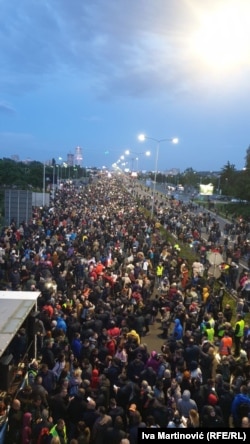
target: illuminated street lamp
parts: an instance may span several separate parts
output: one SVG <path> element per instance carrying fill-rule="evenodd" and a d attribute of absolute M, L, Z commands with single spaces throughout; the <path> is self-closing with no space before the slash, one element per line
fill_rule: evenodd
<path fill-rule="evenodd" d="M 137 164 L 137 173 L 138 171 L 138 165 L 139 157 L 137 157 L 141 155 L 150 156 L 151 154 L 151 152 L 150 151 L 140 152 L 135 152 L 128 150 L 126 150 L 125 153 L 127 155 L 133 154 L 137 156 L 136 157 L 132 157 L 131 160 L 132 162 L 131 169 L 133 172 L 133 168 L 134 160 L 136 160 Z"/>
<path fill-rule="evenodd" d="M 45 205 L 45 194 L 46 180 L 45 175 L 46 165 L 44 161 L 43 166 L 43 208 Z"/>
<path fill-rule="evenodd" d="M 49 161 L 44 161 L 43 164 L 43 184 L 42 201 L 43 207 L 45 206 L 46 202 L 46 187 L 47 189 L 46 181 L 49 181 L 49 179 L 50 178 L 46 177 L 46 166 L 49 166 Z"/>
<path fill-rule="evenodd" d="M 59 189 L 60 187 L 60 162 L 64 159 L 61 157 L 58 158 L 59 162 L 58 165 L 55 166 L 58 167 L 57 181 L 57 185 Z"/>
<path fill-rule="evenodd" d="M 53 192 L 52 194 L 54 200 L 55 192 L 55 163 L 53 163 L 53 177 L 52 182 Z"/>
<path fill-rule="evenodd" d="M 157 139 L 149 137 L 143 134 L 141 134 L 137 137 L 141 141 L 147 140 L 146 139 L 155 141 L 157 143 L 156 148 L 155 166 L 154 179 L 153 190 L 152 201 L 151 214 L 151 218 L 153 218 L 154 209 L 155 195 L 156 185 L 156 181 L 158 166 L 159 148 L 161 143 L 164 142 L 170 142 L 176 144 L 178 143 L 178 138 L 171 138 Z"/>

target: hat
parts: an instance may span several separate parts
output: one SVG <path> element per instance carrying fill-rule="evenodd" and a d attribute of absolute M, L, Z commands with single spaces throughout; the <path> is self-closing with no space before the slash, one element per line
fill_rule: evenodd
<path fill-rule="evenodd" d="M 208 397 L 208 404 L 212 406 L 216 405 L 218 401 L 218 399 L 216 395 L 212 393 L 210 393 Z"/>
<path fill-rule="evenodd" d="M 129 410 L 129 411 L 133 412 L 137 411 L 137 408 L 136 403 L 135 405 L 134 403 L 130 405 Z"/>

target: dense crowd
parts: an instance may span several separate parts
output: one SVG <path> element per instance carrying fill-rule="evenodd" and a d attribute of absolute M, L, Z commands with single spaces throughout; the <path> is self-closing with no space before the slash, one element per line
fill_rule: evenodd
<path fill-rule="evenodd" d="M 26 444 L 58 443 L 63 444 L 102 444 L 106 442 L 117 444 L 136 444 L 138 427 L 192 428 L 203 427 L 250 427 L 250 330 L 245 320 L 250 282 L 248 270 L 239 271 L 237 252 L 244 236 L 237 240 L 233 249 L 225 241 L 221 244 L 220 228 L 211 214 L 190 203 L 185 205 L 160 195 L 156 199 L 157 217 L 152 220 L 142 208 L 150 208 L 152 198 L 139 185 L 130 189 L 130 185 L 119 180 L 105 177 L 97 179 L 82 189 L 65 188 L 57 191 L 51 207 L 35 208 L 32 221 L 16 226 L 15 221 L 2 231 L 0 248 L 1 280 L 3 289 L 10 291 L 39 291 L 38 310 L 34 325 L 37 342 L 37 356 L 29 362 L 27 374 L 22 387 L 10 402 L 6 442 Z M 21 329 L 9 349 L 16 364 L 23 358 L 27 344 L 26 329 Z M 216 252 L 224 257 L 219 280 L 209 273 L 209 255 Z M 147 336 L 159 320 L 161 324 L 161 339 L 156 339 L 157 346 L 152 350 L 147 347 Z M 226 287 L 238 292 L 235 323 L 232 307 L 223 301 Z M 189 243 L 195 258 L 191 264 L 182 254 L 179 240 Z M 8 402 L 3 399 L 0 406 L 0 417 L 5 416 Z M 161 227 L 174 235 L 173 242 L 167 241 Z M 201 240 L 202 229 L 208 233 L 208 241 Z"/>

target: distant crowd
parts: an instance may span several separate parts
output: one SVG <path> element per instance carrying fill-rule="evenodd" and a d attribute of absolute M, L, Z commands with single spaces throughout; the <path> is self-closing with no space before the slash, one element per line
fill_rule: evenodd
<path fill-rule="evenodd" d="M 4 291 L 39 291 L 38 312 L 34 322 L 34 333 L 37 344 L 37 355 L 29 362 L 26 376 L 21 388 L 13 399 L 5 398 L 0 401 L 0 419 L 8 416 L 7 444 L 40 444 L 44 443 L 75 444 L 137 444 L 138 427 L 191 428 L 250 427 L 250 329 L 247 322 L 250 287 L 250 277 L 247 268 L 240 271 L 239 262 L 245 244 L 244 256 L 248 257 L 247 229 L 242 221 L 236 221 L 235 245 L 230 247 L 229 240 L 233 228 L 227 227 L 221 243 L 221 229 L 215 218 L 192 203 L 184 204 L 157 194 L 155 201 L 156 214 L 153 221 L 150 216 L 151 197 L 149 191 L 138 185 L 132 187 L 125 180 L 105 177 L 97 179 L 81 190 L 66 188 L 57 191 L 50 207 L 36 208 L 31 221 L 16 225 L 15 221 L 2 230 L 0 242 L 0 280 Z M 27 346 L 27 332 L 22 327 L 8 349 L 16 366 L 23 359 Z M 209 261 L 210 254 L 219 254 L 223 259 L 219 266 L 220 279 L 216 278 Z M 225 299 L 226 288 L 236 292 L 236 313 Z M 182 242 L 189 244 L 195 259 L 190 263 L 182 252 Z M 154 349 L 148 347 L 146 339 L 155 335 Z M 173 235 L 172 242 L 165 239 L 164 230 Z M 202 231 L 208 233 L 208 241 L 202 240 Z M 159 325 L 160 335 L 155 334 Z"/>

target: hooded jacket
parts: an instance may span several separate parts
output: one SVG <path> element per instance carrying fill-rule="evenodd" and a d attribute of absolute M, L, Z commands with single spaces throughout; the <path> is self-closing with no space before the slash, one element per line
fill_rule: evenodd
<path fill-rule="evenodd" d="M 160 362 L 157 358 L 157 353 L 156 351 L 152 351 L 150 354 L 150 356 L 147 361 L 145 365 L 145 368 L 151 367 L 155 372 L 157 372 L 160 364 Z"/>
<path fill-rule="evenodd" d="M 93 442 L 97 444 L 101 444 L 105 442 L 105 438 L 104 438 L 106 431 L 108 427 L 112 426 L 112 419 L 110 415 L 104 414 L 99 416 L 96 420 L 93 426 L 92 431 L 92 438 Z"/>
<path fill-rule="evenodd" d="M 100 379 L 99 377 L 99 373 L 98 369 L 93 369 L 92 372 L 91 378 L 90 385 L 92 389 L 97 389 L 99 386 Z"/>
<path fill-rule="evenodd" d="M 248 408 L 250 408 L 250 399 L 246 394 L 240 393 L 236 395 L 232 403 L 231 410 L 234 421 L 239 421 L 240 417 L 240 407 L 243 405 L 248 405 Z"/>
<path fill-rule="evenodd" d="M 190 409 L 198 410 L 196 402 L 192 399 L 191 398 L 191 394 L 189 390 L 184 390 L 184 391 L 181 398 L 177 401 L 177 408 L 180 414 L 180 416 L 183 416 L 187 418 L 189 417 L 189 413 Z"/>
<path fill-rule="evenodd" d="M 175 320 L 175 324 L 173 332 L 173 335 L 176 340 L 181 340 L 183 336 L 183 328 L 179 319 L 177 317 Z"/>
<path fill-rule="evenodd" d="M 32 433 L 31 425 L 32 415 L 30 412 L 26 412 L 23 417 L 22 437 L 22 444 L 30 444 L 31 437 Z"/>
<path fill-rule="evenodd" d="M 140 344 L 140 337 L 138 333 L 137 334 L 136 330 L 133 330 L 133 329 L 129 331 L 127 335 L 128 340 L 131 340 L 137 342 L 137 344 Z"/>

